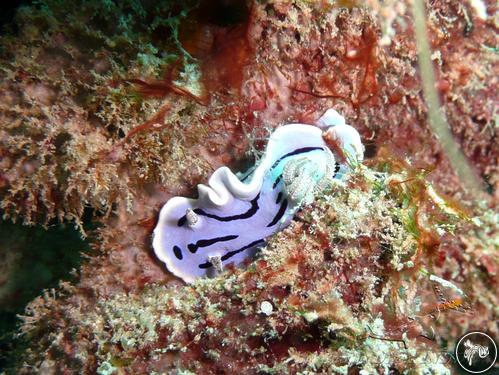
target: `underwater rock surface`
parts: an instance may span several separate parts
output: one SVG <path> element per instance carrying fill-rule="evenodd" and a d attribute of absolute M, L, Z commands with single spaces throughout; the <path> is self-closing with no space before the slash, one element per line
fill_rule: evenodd
<path fill-rule="evenodd" d="M 495 41 L 495 3 L 485 2 L 486 18 L 467 2 L 435 1 L 427 5 L 427 26 L 442 110 L 459 145 L 488 192 L 476 197 L 465 191 L 427 122 L 427 105 L 422 94 L 410 2 L 369 2 L 369 6 L 355 2 L 258 1 L 110 2 L 105 1 L 65 2 L 46 0 L 18 10 L 13 28 L 0 37 L 0 206 L 3 217 L 33 225 L 48 225 L 57 219 L 81 227 L 85 207 L 93 208 L 98 229 L 88 233 L 95 252 L 81 265 L 77 282 L 65 283 L 30 302 L 20 322 L 20 346 L 12 352 L 7 373 L 149 374 L 174 373 L 346 373 L 451 373 L 453 342 L 464 332 L 477 328 L 499 338 L 497 211 L 498 157 L 496 117 L 498 62 Z M 161 207 L 173 196 L 195 196 L 193 189 L 223 165 L 243 172 L 263 150 L 271 132 L 286 123 L 315 123 L 328 108 L 334 108 L 360 133 L 366 147 L 366 163 L 354 170 L 347 182 L 324 191 L 313 204 L 300 211 L 287 229 L 272 237 L 255 261 L 240 269 L 229 268 L 213 279 L 201 279 L 189 285 L 172 275 L 155 258 L 150 240 Z"/>

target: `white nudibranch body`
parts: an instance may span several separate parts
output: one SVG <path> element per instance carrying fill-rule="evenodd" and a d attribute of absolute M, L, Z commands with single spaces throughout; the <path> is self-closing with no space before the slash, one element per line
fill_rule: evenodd
<path fill-rule="evenodd" d="M 315 196 L 330 186 L 334 179 L 341 179 L 354 162 L 360 162 L 363 158 L 363 148 L 358 131 L 346 124 L 342 116 L 330 108 L 319 120 L 316 126 L 301 124 L 289 124 L 277 128 L 269 139 L 265 153 L 257 166 L 241 180 L 227 167 L 218 168 L 209 179 L 208 185 L 198 185 L 198 199 L 179 197 L 172 198 L 162 207 L 153 238 L 153 248 L 158 258 L 165 263 L 169 271 L 187 282 L 193 282 L 197 277 L 217 275 L 222 266 L 232 263 L 237 266 L 263 246 L 266 238 L 287 226 L 291 221 L 295 212 L 302 206 L 311 203 Z M 342 151 L 341 157 L 327 146 L 324 137 L 336 142 Z M 220 260 L 219 264 L 214 265 L 212 259 Z"/>

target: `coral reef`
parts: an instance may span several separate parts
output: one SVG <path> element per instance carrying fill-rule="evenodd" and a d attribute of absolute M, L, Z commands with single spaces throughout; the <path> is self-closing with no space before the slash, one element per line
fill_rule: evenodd
<path fill-rule="evenodd" d="M 482 197 L 466 193 L 427 122 L 409 2 L 289 1 L 110 2 L 106 1 L 66 2 L 47 0 L 17 10 L 16 27 L 0 38 L 0 207 L 5 218 L 43 226 L 55 220 L 71 222 L 83 232 L 82 219 L 86 206 L 92 208 L 99 228 L 89 233 L 94 252 L 80 268 L 78 280 L 41 295 L 28 305 L 19 331 L 24 345 L 12 352 L 11 373 L 238 373 L 393 373 L 412 370 L 424 373 L 450 373 L 453 359 L 447 355 L 458 336 L 469 329 L 482 329 L 499 338 L 498 317 L 497 169 L 496 114 L 498 65 L 495 45 L 496 5 L 486 1 L 486 18 L 467 2 L 436 0 L 428 7 L 427 27 L 443 113 L 467 159 L 488 188 Z M 273 237 L 259 258 L 242 269 L 231 269 L 214 279 L 202 279 L 188 286 L 170 274 L 152 256 L 151 237 L 160 207 L 174 195 L 193 195 L 194 187 L 222 165 L 242 170 L 259 156 L 272 129 L 289 122 L 314 123 L 327 108 L 335 108 L 361 133 L 369 160 L 343 185 L 339 184 L 297 215 L 291 227 Z"/>
<path fill-rule="evenodd" d="M 360 168 L 347 184 L 338 183 L 311 207 L 302 211 L 290 228 L 274 236 L 259 258 L 246 269 L 232 269 L 213 279 L 199 279 L 190 286 L 150 284 L 139 292 L 120 293 L 106 298 L 98 298 L 94 307 L 74 303 L 75 287 L 67 287 L 69 306 L 49 298 L 36 300 L 23 328 L 29 336 L 45 332 L 39 345 L 45 347 L 50 343 L 49 355 L 38 359 L 40 368 L 53 367 L 86 373 L 118 373 L 122 370 L 134 373 L 168 373 L 173 370 L 195 373 L 222 373 L 226 371 L 244 373 L 347 372 L 355 368 L 366 373 L 412 370 L 421 373 L 451 373 L 446 366 L 450 360 L 443 345 L 449 320 L 458 318 L 460 329 L 489 326 L 491 332 L 498 333 L 494 322 L 485 320 L 479 312 L 497 309 L 497 294 L 482 292 L 490 285 L 498 285 L 492 274 L 478 281 L 473 273 L 466 273 L 459 283 L 474 309 L 461 312 L 441 306 L 437 316 L 432 314 L 439 304 L 432 292 L 432 273 L 449 278 L 446 267 L 439 264 L 441 247 L 447 248 L 446 256 L 456 250 L 445 238 L 462 222 L 461 213 L 446 206 L 423 179 L 415 177 L 412 182 L 406 182 L 408 175 L 373 172 L 366 168 Z M 486 256 L 492 247 L 473 250 L 474 257 Z M 68 336 L 60 334 L 60 323 L 72 330 Z"/>

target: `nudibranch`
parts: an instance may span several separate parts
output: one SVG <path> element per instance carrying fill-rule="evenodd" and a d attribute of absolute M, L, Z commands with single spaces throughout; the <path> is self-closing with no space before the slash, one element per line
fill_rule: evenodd
<path fill-rule="evenodd" d="M 329 186 L 334 179 L 341 179 L 353 163 L 363 161 L 363 147 L 358 132 L 345 122 L 344 118 L 333 109 L 329 109 L 317 122 L 315 126 L 303 124 L 287 124 L 276 129 L 270 137 L 264 154 L 257 165 L 239 178 L 227 167 L 218 168 L 209 179 L 208 186 L 202 184 L 198 185 L 198 199 L 172 197 L 161 209 L 158 222 L 153 235 L 153 246 L 156 256 L 165 263 L 169 271 L 187 282 L 193 282 L 197 277 L 215 275 L 226 265 L 232 263 L 237 266 L 249 257 L 253 256 L 257 249 L 265 244 L 265 239 L 288 225 L 299 208 L 312 202 L 315 196 Z"/>

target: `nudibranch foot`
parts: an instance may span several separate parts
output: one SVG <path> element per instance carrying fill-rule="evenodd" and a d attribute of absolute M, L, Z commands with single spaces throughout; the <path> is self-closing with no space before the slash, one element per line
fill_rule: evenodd
<path fill-rule="evenodd" d="M 265 239 L 288 225 L 299 207 L 312 203 L 315 196 L 331 186 L 333 181 L 342 177 L 354 163 L 362 161 L 363 149 L 359 135 L 354 128 L 346 124 L 342 116 L 330 108 L 318 121 L 316 126 L 301 124 L 290 124 L 278 127 L 270 137 L 264 154 L 256 166 L 240 180 L 228 167 L 221 167 L 214 172 L 207 185 L 198 185 L 198 199 L 175 197 L 167 202 L 161 210 L 153 238 L 153 246 L 155 253 L 171 272 L 188 283 L 199 277 L 218 275 L 227 264 L 239 265 L 246 259 L 253 256 L 257 249 L 265 245 Z"/>

